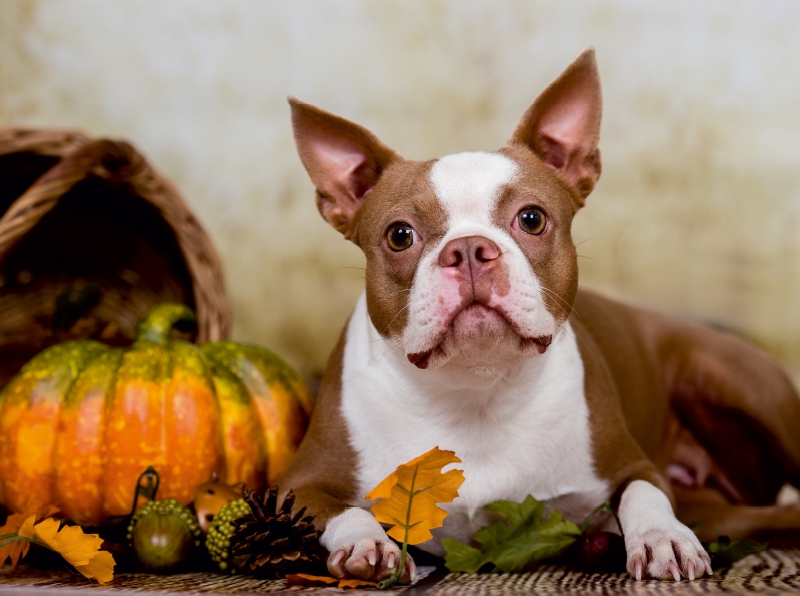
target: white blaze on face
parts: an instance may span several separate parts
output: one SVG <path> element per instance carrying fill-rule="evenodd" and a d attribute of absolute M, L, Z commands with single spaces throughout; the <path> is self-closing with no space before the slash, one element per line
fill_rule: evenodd
<path fill-rule="evenodd" d="M 448 227 L 450 239 L 461 237 L 465 235 L 456 232 L 461 225 L 470 226 L 479 226 L 486 230 L 494 227 L 491 221 L 491 212 L 503 187 L 514 182 L 518 172 L 518 166 L 510 159 L 500 154 L 480 152 L 470 152 L 446 156 L 438 160 L 431 169 L 430 178 L 436 194 L 448 215 Z"/>
<path fill-rule="evenodd" d="M 509 225 L 499 226 L 492 220 L 492 214 L 503 189 L 517 180 L 519 168 L 514 161 L 499 153 L 470 152 L 446 156 L 438 160 L 431 168 L 430 177 L 434 190 L 448 217 L 446 235 L 420 262 L 411 293 L 409 304 L 409 321 L 403 336 L 404 348 L 408 354 L 421 353 L 435 348 L 440 342 L 462 301 L 458 284 L 452 276 L 445 275 L 437 260 L 442 249 L 451 240 L 471 236 L 483 236 L 493 241 L 500 248 L 502 262 L 510 283 L 510 290 L 506 295 L 493 297 L 490 307 L 501 307 L 514 322 L 518 331 L 528 338 L 554 335 L 556 328 L 554 319 L 546 309 L 541 294 L 541 286 L 529 263 L 509 232 Z"/>

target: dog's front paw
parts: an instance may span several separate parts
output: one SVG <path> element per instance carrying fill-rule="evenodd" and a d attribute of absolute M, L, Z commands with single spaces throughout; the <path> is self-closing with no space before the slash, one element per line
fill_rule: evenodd
<path fill-rule="evenodd" d="M 647 481 L 635 480 L 628 485 L 621 497 L 619 508 L 619 517 L 625 537 L 628 573 L 640 581 L 644 575 L 660 579 L 674 578 L 678 582 L 682 576 L 690 580 L 712 573 L 710 559 L 697 538 L 691 530 L 676 519 L 669 501 L 663 492 Z"/>
<path fill-rule="evenodd" d="M 375 540 L 371 538 L 364 538 L 354 543 L 344 545 L 332 552 L 327 561 L 328 570 L 335 577 L 341 579 L 352 578 L 370 581 L 381 581 L 390 577 L 400 563 L 401 557 L 401 552 L 397 544 L 390 540 Z M 416 569 L 413 559 L 407 554 L 404 569 L 400 579 L 400 583 L 412 583 L 416 578 Z"/>
<path fill-rule="evenodd" d="M 640 581 L 645 571 L 648 577 L 662 579 L 674 578 L 678 582 L 683 577 L 692 580 L 705 574 L 711 575 L 712 571 L 709 557 L 692 531 L 676 520 L 669 520 L 672 522 L 660 527 L 654 527 L 625 537 L 627 556 L 627 572 Z"/>

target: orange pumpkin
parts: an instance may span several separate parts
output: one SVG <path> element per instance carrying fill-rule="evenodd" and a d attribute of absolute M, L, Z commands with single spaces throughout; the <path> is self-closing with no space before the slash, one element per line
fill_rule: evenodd
<path fill-rule="evenodd" d="M 195 486 L 206 481 L 212 472 L 229 484 L 240 482 L 260 488 L 273 483 L 289 462 L 305 431 L 312 407 L 312 395 L 300 376 L 278 357 L 263 348 L 230 342 L 214 342 L 198 345 L 169 338 L 174 324 L 195 319 L 192 311 L 183 305 L 161 304 L 147 313 L 139 325 L 136 339 L 129 349 L 112 348 L 91 340 L 73 341 L 49 348 L 28 362 L 0 393 L 0 502 L 12 511 L 21 511 L 32 505 L 50 503 L 59 506 L 67 517 L 83 524 L 100 524 L 109 516 L 129 513 L 137 478 L 151 464 L 161 476 L 158 498 L 190 503 Z"/>

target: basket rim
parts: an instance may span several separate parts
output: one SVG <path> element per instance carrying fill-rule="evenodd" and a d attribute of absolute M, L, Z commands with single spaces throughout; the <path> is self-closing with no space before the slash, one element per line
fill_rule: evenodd
<path fill-rule="evenodd" d="M 173 231 L 191 279 L 193 296 L 198 320 L 198 342 L 227 339 L 230 327 L 230 310 L 225 287 L 222 263 L 207 233 L 173 185 L 151 167 L 141 154 L 128 142 L 92 138 L 78 131 L 65 129 L 0 128 L 0 156 L 20 152 L 29 152 L 61 158 L 13 202 L 0 219 L 0 262 L 10 250 L 35 227 L 38 222 L 58 204 L 62 196 L 79 182 L 89 177 L 97 177 L 115 185 L 128 185 L 137 196 L 151 204 Z"/>
<path fill-rule="evenodd" d="M 92 141 L 90 137 L 82 131 L 75 129 L 42 129 L 22 127 L 13 127 L 11 128 L 0 128 L 0 156 L 16 153 L 32 152 L 48 156 L 63 157 Z"/>

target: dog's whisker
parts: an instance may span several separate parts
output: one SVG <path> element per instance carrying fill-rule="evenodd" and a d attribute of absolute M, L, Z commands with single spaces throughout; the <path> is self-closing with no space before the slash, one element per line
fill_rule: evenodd
<path fill-rule="evenodd" d="M 402 312 L 410 307 L 410 303 L 401 308 L 398 312 L 393 318 L 386 326 L 383 332 L 384 333 L 386 333 L 392 324 Z"/>
<path fill-rule="evenodd" d="M 387 347 L 382 354 L 378 361 L 378 364 L 382 362 L 388 352 L 389 352 L 389 348 Z"/>
<path fill-rule="evenodd" d="M 543 285 L 540 285 L 541 288 L 557 299 L 568 308 L 572 309 L 572 305 L 558 294 L 558 293 L 551 289 Z"/>
<path fill-rule="evenodd" d="M 568 311 L 562 306 L 556 302 L 555 305 L 556 306 L 568 317 L 570 316 L 570 312 Z"/>
<path fill-rule="evenodd" d="M 551 289 L 546 287 L 547 286 L 540 286 L 546 291 L 559 300 L 564 304 L 569 311 L 568 315 L 573 312 L 579 317 L 581 316 L 579 312 L 575 309 L 574 304 L 571 304 L 557 293 Z"/>
<path fill-rule="evenodd" d="M 498 335 L 498 338 L 495 344 L 491 350 L 487 353 L 487 356 L 491 354 L 496 348 L 499 344 L 501 339 Z"/>
<path fill-rule="evenodd" d="M 557 326 L 562 329 L 569 336 L 573 339 L 573 340 L 577 345 L 577 338 L 564 326 L 566 325 L 562 323 Z"/>
<path fill-rule="evenodd" d="M 569 317 L 573 311 L 580 317 L 580 315 L 575 310 L 567 301 L 562 298 L 555 292 L 544 286 L 541 286 L 542 290 L 546 292 L 549 295 L 558 300 L 566 306 L 566 308 L 557 303 L 555 304 Z"/>
<path fill-rule="evenodd" d="M 472 367 L 476 366 L 475 362 L 467 355 L 463 346 L 462 345 L 461 352 L 461 353 L 467 361 Z"/>
<path fill-rule="evenodd" d="M 431 353 L 429 359 L 433 357 L 437 352 L 440 352 L 444 354 L 444 350 L 442 350 L 441 345 L 442 344 L 440 344 L 436 346 Z"/>

